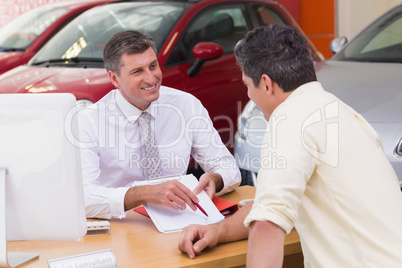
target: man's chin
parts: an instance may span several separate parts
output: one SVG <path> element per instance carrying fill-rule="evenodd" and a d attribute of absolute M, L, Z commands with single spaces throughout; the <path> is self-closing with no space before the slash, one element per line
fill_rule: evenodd
<path fill-rule="evenodd" d="M 152 95 L 150 99 L 150 102 L 154 102 L 155 101 L 159 98 L 160 94 L 159 93 L 159 89 L 156 90 L 149 93 L 152 93 Z"/>

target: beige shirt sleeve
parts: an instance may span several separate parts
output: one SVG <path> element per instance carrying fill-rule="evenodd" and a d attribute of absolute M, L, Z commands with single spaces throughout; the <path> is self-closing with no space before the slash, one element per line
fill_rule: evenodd
<path fill-rule="evenodd" d="M 297 216 L 297 211 L 307 183 L 314 169 L 317 162 L 314 152 L 318 150 L 312 136 L 309 135 L 310 129 L 315 126 L 304 127 L 303 123 L 308 115 L 301 113 L 298 106 L 282 105 L 275 110 L 270 119 L 270 123 L 265 136 L 261 153 L 261 165 L 257 179 L 257 190 L 254 204 L 250 213 L 245 220 L 245 225 L 248 227 L 252 221 L 270 221 L 276 224 L 289 233 L 293 227 Z M 311 150 L 306 150 L 307 145 Z"/>

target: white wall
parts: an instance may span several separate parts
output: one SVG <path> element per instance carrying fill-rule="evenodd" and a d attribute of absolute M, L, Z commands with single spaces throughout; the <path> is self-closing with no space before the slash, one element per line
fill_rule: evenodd
<path fill-rule="evenodd" d="M 336 3 L 336 19 L 337 17 L 336 26 L 337 31 L 335 36 L 346 36 L 349 40 L 357 34 L 370 23 L 375 19 L 388 10 L 401 2 L 401 0 L 337 0 Z"/>

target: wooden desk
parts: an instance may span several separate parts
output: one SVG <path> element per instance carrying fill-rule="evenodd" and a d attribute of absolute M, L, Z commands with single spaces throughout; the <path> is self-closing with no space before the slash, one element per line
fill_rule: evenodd
<path fill-rule="evenodd" d="M 178 243 L 181 232 L 165 234 L 158 232 L 151 219 L 130 210 L 125 219 L 117 220 L 110 220 L 111 226 L 110 235 L 86 236 L 78 242 L 42 241 L 19 241 L 7 243 L 8 251 L 33 252 L 39 253 L 39 259 L 31 261 L 20 267 L 47 267 L 47 260 L 107 249 L 112 249 L 117 261 L 118 267 L 138 267 L 142 268 L 151 267 L 229 267 L 244 266 L 246 260 L 247 240 L 224 244 L 206 250 L 199 256 L 192 260 L 178 250 Z M 301 248 L 298 235 L 294 230 L 285 239 L 285 256 L 284 267 L 303 267 L 302 261 Z M 253 197 L 255 193 L 255 188 L 250 186 L 242 186 L 235 191 L 224 196 L 222 198 L 235 202 Z"/>

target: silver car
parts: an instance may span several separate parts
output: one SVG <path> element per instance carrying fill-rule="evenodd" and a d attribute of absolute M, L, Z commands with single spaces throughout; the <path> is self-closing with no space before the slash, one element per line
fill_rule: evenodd
<path fill-rule="evenodd" d="M 402 189 L 402 41 L 402 4 L 401 3 L 378 18 L 348 43 L 346 37 L 338 37 L 332 41 L 330 47 L 335 56 L 325 62 L 317 68 L 317 77 L 326 91 L 331 92 L 365 117 L 381 137 L 386 156 L 397 173 L 400 185 Z M 264 119 L 262 113 L 251 100 L 246 106 L 239 119 L 239 125 L 235 140 L 235 157 L 242 172 L 242 184 L 255 185 L 256 175 L 260 167 L 260 152 L 267 123 Z M 277 159 L 273 158 L 264 164 L 274 166 Z"/>

